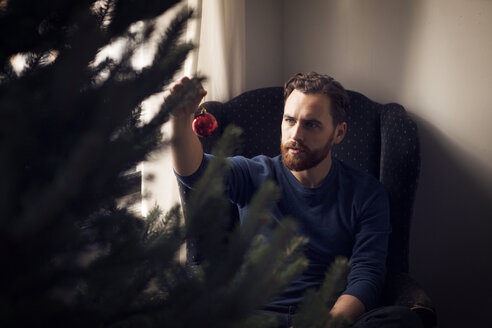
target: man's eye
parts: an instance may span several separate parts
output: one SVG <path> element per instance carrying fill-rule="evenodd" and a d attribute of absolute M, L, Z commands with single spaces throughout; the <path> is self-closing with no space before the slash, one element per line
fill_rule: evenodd
<path fill-rule="evenodd" d="M 290 118 L 285 118 L 284 121 L 288 123 L 294 123 L 294 119 Z"/>
<path fill-rule="evenodd" d="M 317 128 L 318 126 L 318 124 L 314 122 L 310 122 L 306 123 L 306 126 L 309 128 Z"/>

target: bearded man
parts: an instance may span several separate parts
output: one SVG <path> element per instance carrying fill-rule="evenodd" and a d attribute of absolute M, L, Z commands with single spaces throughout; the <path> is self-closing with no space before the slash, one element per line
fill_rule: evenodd
<path fill-rule="evenodd" d="M 334 315 L 342 315 L 354 321 L 354 327 L 417 327 L 421 324 L 415 314 L 408 309 L 397 307 L 377 309 L 386 271 L 386 259 L 390 227 L 388 198 L 385 189 L 374 177 L 350 167 L 331 156 L 331 148 L 342 141 L 347 131 L 347 124 L 344 119 L 345 111 L 348 106 L 348 96 L 341 84 L 331 77 L 312 72 L 295 74 L 285 83 L 284 92 L 285 105 L 281 128 L 281 155 L 272 158 L 261 155 L 250 159 L 239 156 L 229 158 L 230 166 L 226 181 L 228 196 L 238 207 L 241 221 L 246 215 L 251 197 L 264 181 L 273 180 L 281 189 L 281 198 L 272 211 L 273 218 L 279 222 L 287 215 L 297 218 L 301 234 L 308 238 L 305 254 L 309 262 L 308 268 L 279 296 L 269 302 L 263 309 L 264 313 L 275 315 L 279 320 L 279 327 L 289 327 L 297 306 L 307 288 L 317 288 L 322 284 L 327 268 L 336 256 L 346 256 L 352 265 L 346 289 L 338 299 L 330 313 Z M 211 158 L 210 154 L 204 154 L 198 139 L 191 129 L 193 114 L 206 91 L 202 89 L 200 95 L 187 107 L 182 109 L 172 117 L 173 139 L 172 148 L 174 169 L 177 176 L 185 185 L 192 186 L 205 170 Z M 184 77 L 173 86 L 171 93 L 190 80 Z"/>

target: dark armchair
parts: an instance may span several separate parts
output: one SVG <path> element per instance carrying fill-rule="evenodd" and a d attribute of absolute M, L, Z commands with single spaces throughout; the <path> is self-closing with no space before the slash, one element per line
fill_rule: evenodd
<path fill-rule="evenodd" d="M 417 128 L 402 106 L 395 103 L 379 104 L 356 92 L 348 91 L 350 99 L 350 108 L 347 113 L 348 132 L 344 140 L 333 148 L 333 155 L 348 164 L 371 174 L 380 180 L 389 192 L 391 221 L 393 230 L 390 240 L 388 263 L 388 277 L 383 296 L 383 305 L 402 305 L 412 308 L 421 318 L 425 327 L 433 327 L 436 323 L 435 311 L 429 298 L 413 279 L 408 276 L 409 231 L 420 166 L 420 155 Z M 275 156 L 280 153 L 280 128 L 283 111 L 283 87 L 271 87 L 246 92 L 225 103 L 215 102 L 206 102 L 203 106 L 216 117 L 219 123 L 219 129 L 211 136 L 201 140 L 205 152 L 210 152 L 222 131 L 229 123 L 242 127 L 244 143 L 237 153 L 250 158 L 260 154 Z M 194 241 L 189 240 L 187 250 L 189 263 L 199 262 L 199 252 Z M 182 198 L 186 198 L 187 189 L 180 184 Z M 231 209 L 233 218 L 238 219 L 237 209 Z"/>

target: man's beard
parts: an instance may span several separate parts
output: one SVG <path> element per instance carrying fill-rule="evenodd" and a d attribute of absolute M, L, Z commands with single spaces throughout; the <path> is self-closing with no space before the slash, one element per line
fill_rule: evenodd
<path fill-rule="evenodd" d="M 313 151 L 301 143 L 297 141 L 286 142 L 285 144 L 281 142 L 281 152 L 284 164 L 289 170 L 296 171 L 301 171 L 309 169 L 314 167 L 324 160 L 328 155 L 332 147 L 332 143 L 335 135 L 331 135 L 326 144 L 321 150 Z M 290 153 L 288 149 L 293 147 L 300 150 L 300 153 L 296 154 Z"/>

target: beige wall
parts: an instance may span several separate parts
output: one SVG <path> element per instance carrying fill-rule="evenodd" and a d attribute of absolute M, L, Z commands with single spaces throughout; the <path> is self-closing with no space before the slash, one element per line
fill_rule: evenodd
<path fill-rule="evenodd" d="M 306 1 L 288 0 L 284 2 L 283 45 L 284 58 L 283 75 L 284 79 L 296 71 L 314 70 L 333 75 L 349 89 L 358 91 L 379 102 L 398 102 L 405 106 L 419 124 L 422 150 L 422 170 L 413 225 L 411 244 L 411 273 L 422 283 L 437 305 L 441 327 L 470 327 L 483 325 L 492 305 L 492 160 L 492 44 L 492 1 L 476 0 L 356 0 Z"/>
<path fill-rule="evenodd" d="M 245 89 L 249 90 L 257 88 L 281 85 L 283 78 L 283 0 L 246 0 L 246 17 L 245 21 L 246 29 L 246 50 Z"/>

